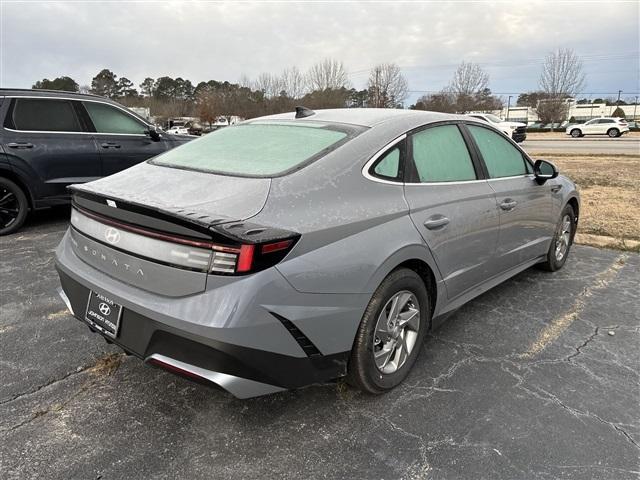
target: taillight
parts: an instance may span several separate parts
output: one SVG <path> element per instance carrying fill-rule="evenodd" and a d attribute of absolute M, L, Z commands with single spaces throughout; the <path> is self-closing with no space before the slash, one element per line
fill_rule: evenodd
<path fill-rule="evenodd" d="M 255 226 L 244 228 L 244 224 L 234 224 L 217 232 L 224 243 L 210 240 L 197 240 L 126 224 L 80 208 L 76 207 L 72 209 L 71 224 L 79 232 L 111 247 L 158 262 L 181 268 L 210 273 L 231 275 L 252 273 L 271 267 L 283 259 L 296 243 L 299 235 L 289 231 L 271 228 Z"/>
<path fill-rule="evenodd" d="M 296 238 L 285 239 L 274 242 L 270 242 L 258 244 L 244 244 L 238 247 L 231 248 L 214 245 L 213 247 L 214 253 L 210 269 L 211 273 L 232 274 L 244 274 L 259 271 L 272 266 L 282 260 L 295 244 Z M 224 251 L 217 251 L 218 248 L 224 248 Z"/>

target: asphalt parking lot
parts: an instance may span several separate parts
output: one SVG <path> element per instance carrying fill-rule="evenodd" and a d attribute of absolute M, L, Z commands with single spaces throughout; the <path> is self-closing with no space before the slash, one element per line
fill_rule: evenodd
<path fill-rule="evenodd" d="M 640 474 L 640 299 L 640 255 L 576 246 L 565 268 L 556 275 L 530 269 L 465 306 L 429 337 L 415 367 L 405 383 L 385 396 L 373 397 L 356 392 L 340 382 L 241 401 L 221 391 L 195 384 L 125 357 L 67 313 L 55 290 L 59 284 L 53 266 L 53 252 L 65 228 L 68 208 L 38 213 L 19 234 L 0 238 L 0 432 L 0 476 L 7 479 L 258 478 L 595 479 L 636 479 Z"/>

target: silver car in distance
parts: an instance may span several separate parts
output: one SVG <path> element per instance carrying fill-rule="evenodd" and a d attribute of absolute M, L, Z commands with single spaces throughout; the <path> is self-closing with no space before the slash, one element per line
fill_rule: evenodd
<path fill-rule="evenodd" d="M 405 378 L 415 362 L 428 330 L 462 304 L 537 263 L 552 272 L 565 264 L 578 222 L 579 200 L 575 185 L 544 160 L 533 161 L 511 140 L 485 122 L 465 116 L 391 109 L 344 109 L 313 111 L 300 107 L 295 112 L 259 118 L 219 130 L 110 177 L 74 187 L 71 225 L 56 251 L 56 265 L 62 285 L 61 295 L 75 316 L 111 342 L 148 363 L 197 380 L 217 385 L 241 399 L 347 376 L 348 381 L 366 392 L 381 393 L 396 386 Z"/>

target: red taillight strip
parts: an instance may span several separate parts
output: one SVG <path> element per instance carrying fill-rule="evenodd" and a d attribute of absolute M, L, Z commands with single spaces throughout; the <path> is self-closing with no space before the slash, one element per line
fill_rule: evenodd
<path fill-rule="evenodd" d="M 180 244 L 190 246 L 210 249 L 218 251 L 233 253 L 239 253 L 241 249 L 219 245 L 206 241 L 198 241 L 145 229 L 126 224 L 92 212 L 77 206 L 73 206 L 81 213 L 99 222 L 117 227 L 123 230 L 149 237 Z"/>
<path fill-rule="evenodd" d="M 277 242 L 263 245 L 262 244 L 261 251 L 262 254 L 266 254 L 284 250 L 290 247 L 292 243 L 292 240 L 285 240 Z"/>
<path fill-rule="evenodd" d="M 147 362 L 147 363 L 155 365 L 164 369 L 180 375 L 195 379 L 208 380 L 204 377 L 198 374 L 171 364 L 163 361 L 156 358 L 151 357 Z"/>
<path fill-rule="evenodd" d="M 243 245 L 241 246 L 236 268 L 236 272 L 240 273 L 249 272 L 252 268 L 255 245 Z"/>

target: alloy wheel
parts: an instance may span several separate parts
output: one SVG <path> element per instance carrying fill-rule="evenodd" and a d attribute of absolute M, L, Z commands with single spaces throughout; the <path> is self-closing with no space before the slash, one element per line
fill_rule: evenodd
<path fill-rule="evenodd" d="M 4 187 L 0 186 L 0 229 L 8 228 L 10 226 L 15 222 L 19 215 L 20 211 L 20 207 L 18 199 L 14 192 Z"/>
<path fill-rule="evenodd" d="M 413 350 L 417 341 L 420 322 L 420 308 L 416 296 L 409 291 L 403 290 L 392 296 L 385 305 L 378 317 L 373 342 L 373 353 L 376 366 L 382 373 L 389 374 L 393 373 L 402 367 Z"/>
<path fill-rule="evenodd" d="M 569 215 L 565 215 L 562 220 L 560 230 L 556 239 L 555 248 L 555 256 L 557 261 L 562 261 L 566 254 L 570 244 L 571 234 L 571 218 Z"/>

